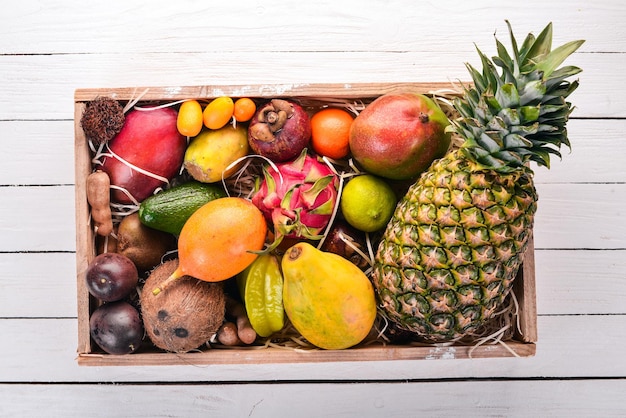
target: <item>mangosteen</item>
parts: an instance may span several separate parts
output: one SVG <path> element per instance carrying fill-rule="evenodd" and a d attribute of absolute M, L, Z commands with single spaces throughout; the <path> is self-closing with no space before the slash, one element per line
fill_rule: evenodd
<path fill-rule="evenodd" d="M 293 101 L 281 99 L 273 99 L 258 109 L 250 122 L 248 130 L 248 142 L 254 152 L 275 162 L 283 162 L 292 159 L 300 154 L 307 146 L 311 136 L 311 125 L 309 116 L 303 108 Z"/>

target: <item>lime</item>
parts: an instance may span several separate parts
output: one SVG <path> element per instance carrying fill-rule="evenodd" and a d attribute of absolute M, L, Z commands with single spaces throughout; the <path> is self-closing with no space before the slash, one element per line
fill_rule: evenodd
<path fill-rule="evenodd" d="M 367 174 L 363 174 L 355 177 L 348 181 L 343 190 L 341 197 L 340 204 L 341 210 L 347 222 L 355 228 L 365 232 L 373 232 L 381 229 L 386 226 L 393 214 L 397 201 L 394 191 L 388 183 L 382 179 L 373 175 Z"/>

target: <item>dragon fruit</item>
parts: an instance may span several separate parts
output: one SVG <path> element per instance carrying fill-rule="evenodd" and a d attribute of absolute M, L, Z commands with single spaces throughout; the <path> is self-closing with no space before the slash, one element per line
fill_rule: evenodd
<path fill-rule="evenodd" d="M 265 165 L 263 169 L 263 180 L 252 197 L 252 201 L 263 213 L 268 223 L 273 226 L 275 241 L 264 251 L 270 251 L 277 247 L 284 238 L 299 238 L 313 240 L 320 240 L 323 236 L 323 231 L 331 220 L 338 197 L 339 178 L 326 164 L 307 154 L 307 148 L 295 160 L 271 165 Z"/>

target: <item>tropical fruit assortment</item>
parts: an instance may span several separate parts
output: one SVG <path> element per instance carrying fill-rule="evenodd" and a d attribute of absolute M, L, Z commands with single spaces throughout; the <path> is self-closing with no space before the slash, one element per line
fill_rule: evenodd
<path fill-rule="evenodd" d="M 579 84 L 569 79 L 582 70 L 562 64 L 584 41 L 574 41 L 553 49 L 551 23 L 537 36 L 530 34 L 519 45 L 509 26 L 511 49 L 496 40 L 498 56 L 490 58 L 478 50 L 482 69 L 467 65 L 472 81 L 451 97 L 407 90 L 361 100 L 278 97 L 241 97 L 191 98 L 178 102 L 120 102 L 108 96 L 87 103 L 80 122 L 93 154 L 93 171 L 87 179 L 87 196 L 98 253 L 85 275 L 87 287 L 96 303 L 90 323 L 93 340 L 107 354 L 127 354 L 153 349 L 182 353 L 216 346 L 277 345 L 338 350 L 373 342 L 470 342 L 483 335 L 502 312 L 532 234 L 537 198 L 530 162 L 546 167 L 562 145 L 569 146 L 566 125 L 573 106 L 566 100 Z"/>

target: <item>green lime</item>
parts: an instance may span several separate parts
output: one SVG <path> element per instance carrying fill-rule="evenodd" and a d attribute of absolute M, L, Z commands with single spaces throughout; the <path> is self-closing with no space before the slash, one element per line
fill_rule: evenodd
<path fill-rule="evenodd" d="M 395 209 L 397 203 L 397 199 L 394 191 L 389 184 L 382 179 L 373 175 L 366 174 L 354 177 L 347 182 L 342 193 L 340 203 L 341 210 L 347 222 L 355 228 L 365 232 L 373 232 L 381 229 L 385 227 L 391 218 Z"/>

